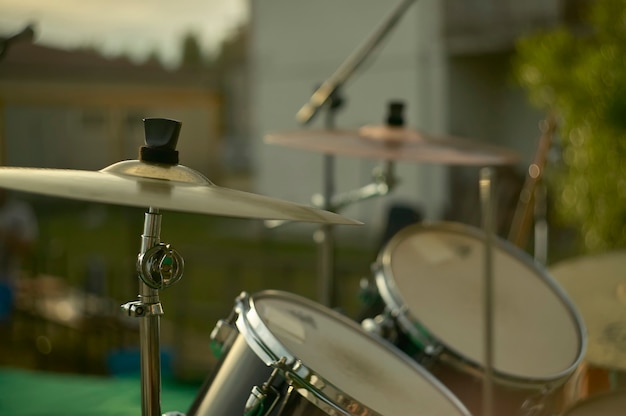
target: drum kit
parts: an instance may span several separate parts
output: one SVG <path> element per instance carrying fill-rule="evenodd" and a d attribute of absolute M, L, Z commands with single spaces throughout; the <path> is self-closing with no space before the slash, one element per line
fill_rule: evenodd
<path fill-rule="evenodd" d="M 560 283 L 525 251 L 493 234 L 492 166 L 513 164 L 519 160 L 515 152 L 456 137 L 432 137 L 404 126 L 401 103 L 392 102 L 386 124 L 353 130 L 334 129 L 331 112 L 338 106 L 337 90 L 367 54 L 360 53 L 320 87 L 297 116 L 305 125 L 321 107 L 330 110 L 326 129 L 279 132 L 266 135 L 266 143 L 324 154 L 327 171 L 332 173 L 333 156 L 351 156 L 385 161 L 373 184 L 344 195 L 336 195 L 330 174 L 320 203 L 313 207 L 217 186 L 202 174 L 180 164 L 176 147 L 182 123 L 171 119 L 144 118 L 145 140 L 137 160 L 120 161 L 99 171 L 0 167 L 0 186 L 15 190 L 102 203 L 146 208 L 136 269 L 139 280 L 139 297 L 122 305 L 123 314 L 139 319 L 142 416 L 161 416 L 160 318 L 164 313 L 158 292 L 175 284 L 183 275 L 184 257 L 169 244 L 160 240 L 162 210 L 283 222 L 294 221 L 318 223 L 322 227 L 320 279 L 325 287 L 319 303 L 293 293 L 271 290 L 250 294 L 244 291 L 235 299 L 231 314 L 215 324 L 207 350 L 218 362 L 186 412 L 166 412 L 170 416 L 300 416 L 513 415 L 524 416 L 617 414 L 626 407 L 626 396 L 611 392 L 591 398 L 571 397 L 571 384 L 585 360 L 597 365 L 615 366 L 626 343 L 621 342 L 622 304 L 586 297 L 591 288 L 577 283 L 572 277 L 597 271 L 577 266 L 561 271 L 554 269 Z M 448 222 L 419 223 L 403 228 L 384 245 L 372 267 L 369 290 L 373 293 L 365 318 L 353 319 L 332 309 L 332 226 L 362 224 L 336 213 L 343 206 L 387 193 L 394 185 L 393 165 L 395 161 L 483 166 L 479 183 L 483 228 Z M 365 48 L 369 53 L 412 1 L 405 1 Z M 616 290 L 612 299 L 626 299 L 626 288 L 617 279 L 606 283 Z M 602 317 L 602 324 L 589 319 L 587 314 Z M 569 296 L 582 308 L 582 316 Z"/>

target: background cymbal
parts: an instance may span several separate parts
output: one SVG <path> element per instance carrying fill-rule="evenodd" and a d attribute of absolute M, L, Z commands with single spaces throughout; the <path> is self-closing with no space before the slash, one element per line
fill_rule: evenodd
<path fill-rule="evenodd" d="M 585 359 L 593 365 L 608 368 L 626 370 L 626 251 L 616 251 L 605 254 L 572 259 L 560 262 L 552 266 L 549 271 L 567 292 L 582 316 L 588 333 L 588 345 Z"/>
<path fill-rule="evenodd" d="M 430 137 L 418 131 L 404 128 L 372 125 L 363 127 L 357 130 L 303 130 L 269 133 L 265 138 L 266 143 L 279 145 L 304 150 L 338 155 L 388 160 L 465 165 L 481 165 L 485 166 L 513 164 L 519 162 L 519 156 L 514 152 L 507 149 L 455 137 Z"/>
<path fill-rule="evenodd" d="M 210 182 L 206 177 L 191 169 L 181 165 L 170 166 L 153 164 L 135 160 L 130 160 L 117 163 L 99 171 L 87 171 L 63 169 L 0 167 L 0 187 L 16 190 L 73 199 L 141 207 L 151 207 L 184 212 L 248 218 L 289 220 L 319 223 L 350 224 L 360 224 L 360 222 L 342 217 L 342 216 L 315 208 L 255 194 L 219 187 Z"/>

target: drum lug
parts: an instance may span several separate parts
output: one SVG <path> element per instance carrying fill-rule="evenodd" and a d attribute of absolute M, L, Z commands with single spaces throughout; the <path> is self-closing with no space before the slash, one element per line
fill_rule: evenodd
<path fill-rule="evenodd" d="M 392 343 L 396 342 L 398 335 L 397 329 L 394 321 L 388 313 L 378 315 L 373 318 L 366 318 L 361 323 L 362 328 L 367 332 L 378 336 Z"/>
<path fill-rule="evenodd" d="M 253 386 L 251 393 L 245 405 L 243 416 L 265 416 L 270 414 L 280 399 L 280 393 L 272 386 L 264 387 Z"/>
<path fill-rule="evenodd" d="M 359 291 L 358 296 L 362 303 L 366 305 L 370 305 L 376 302 L 379 297 L 379 294 L 375 284 L 367 277 L 362 277 L 359 282 Z"/>
<path fill-rule="evenodd" d="M 280 392 L 272 385 L 283 365 L 286 359 L 284 357 L 276 363 L 276 368 L 274 368 L 268 379 L 261 387 L 253 386 L 249 397 L 245 405 L 243 416 L 267 416 L 272 412 L 279 401 L 281 397 Z"/>
<path fill-rule="evenodd" d="M 434 358 L 437 358 L 441 352 L 442 352 L 443 348 L 441 345 L 435 344 L 430 344 L 425 347 L 424 352 L 426 354 Z"/>
<path fill-rule="evenodd" d="M 443 350 L 443 346 L 436 344 L 429 344 L 425 346 L 423 352 L 417 361 L 424 367 L 428 369 L 434 364 L 438 361 L 439 356 Z"/>
<path fill-rule="evenodd" d="M 213 354 L 218 359 L 225 355 L 229 350 L 237 336 L 238 332 L 235 325 L 236 314 L 233 310 L 231 313 L 226 319 L 219 319 L 210 335 L 210 347 Z"/>
<path fill-rule="evenodd" d="M 416 347 L 418 347 L 423 354 L 435 358 L 441 353 L 443 349 L 441 345 L 434 339 L 430 335 L 425 328 L 418 324 L 408 317 L 408 311 L 404 307 L 398 310 L 392 310 L 391 314 L 399 327 L 405 331 L 407 336 Z"/>

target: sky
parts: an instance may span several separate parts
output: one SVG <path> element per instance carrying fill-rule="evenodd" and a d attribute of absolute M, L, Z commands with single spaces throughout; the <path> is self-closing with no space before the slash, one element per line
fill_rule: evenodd
<path fill-rule="evenodd" d="M 180 46 L 184 35 L 191 32 L 197 35 L 206 54 L 216 53 L 223 39 L 249 18 L 248 0 L 38 0 L 0 0 L 0 36 L 11 35 L 21 30 L 29 23 L 35 23 L 37 43 L 61 48 L 94 47 L 109 57 L 123 54 L 140 61 L 156 50 L 165 65 L 175 66 L 180 58 Z"/>

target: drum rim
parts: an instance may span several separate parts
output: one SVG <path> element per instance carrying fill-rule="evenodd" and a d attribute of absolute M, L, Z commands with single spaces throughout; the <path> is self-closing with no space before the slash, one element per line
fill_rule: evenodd
<path fill-rule="evenodd" d="M 255 301 L 265 298 L 273 298 L 305 306 L 334 319 L 358 332 L 371 341 L 379 344 L 419 374 L 445 397 L 458 411 L 460 416 L 472 416 L 464 404 L 441 382 L 417 363 L 395 349 L 392 344 L 381 338 L 364 331 L 360 325 L 347 317 L 304 297 L 280 290 L 264 290 L 250 295 L 244 292 L 237 299 L 235 308 L 238 315 L 236 323 L 238 329 L 248 345 L 266 365 L 274 367 L 282 357 L 286 357 L 286 363 L 282 368 L 300 395 L 319 407 L 320 405 L 329 406 L 343 414 L 348 416 L 352 414 L 347 409 L 351 407 L 366 409 L 373 416 L 385 416 L 378 413 L 363 403 L 348 395 L 313 369 L 309 367 L 288 350 L 269 329 L 255 307 Z M 302 394 L 303 389 L 312 394 Z M 314 384 L 308 381 L 319 380 Z"/>
<path fill-rule="evenodd" d="M 394 235 L 381 250 L 375 263 L 375 280 L 379 293 L 385 304 L 397 321 L 402 330 L 417 338 L 426 338 L 427 343 L 433 346 L 436 353 L 445 354 L 451 356 L 455 365 L 463 370 L 468 366 L 474 370 L 480 370 L 484 367 L 477 361 L 465 356 L 459 351 L 436 337 L 413 313 L 408 307 L 397 286 L 391 267 L 391 254 L 406 237 L 425 230 L 439 230 L 461 234 L 479 239 L 484 238 L 484 232 L 479 228 L 465 224 L 446 221 L 432 221 L 409 225 Z M 580 341 L 577 357 L 567 368 L 549 377 L 528 377 L 516 375 L 501 371 L 493 368 L 493 377 L 499 381 L 516 384 L 522 384 L 535 383 L 544 384 L 562 380 L 570 376 L 583 359 L 587 347 L 586 330 L 582 317 L 575 307 L 573 302 L 553 277 L 526 253 L 509 242 L 497 237 L 493 242 L 494 246 L 515 258 L 532 271 L 553 291 L 566 308 L 567 312 L 577 328 Z M 417 323 L 429 332 L 429 337 L 419 332 L 415 327 Z"/>

